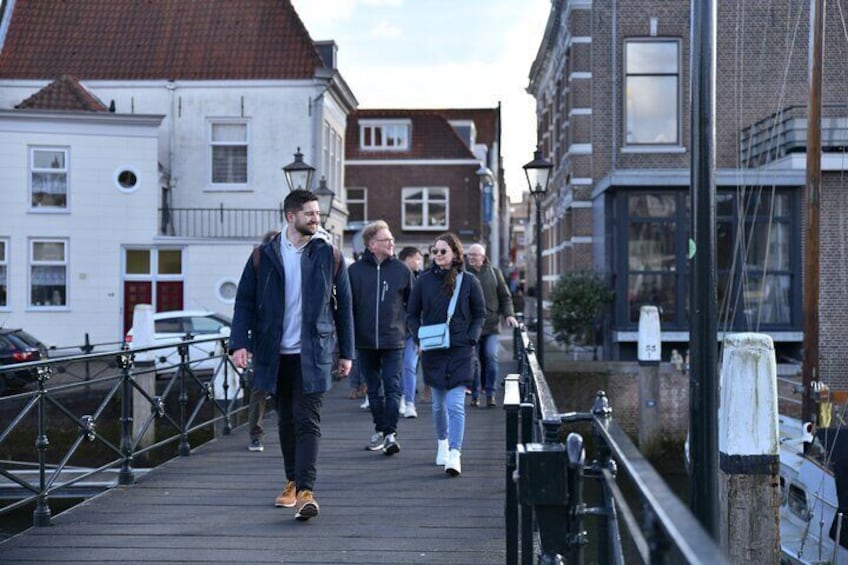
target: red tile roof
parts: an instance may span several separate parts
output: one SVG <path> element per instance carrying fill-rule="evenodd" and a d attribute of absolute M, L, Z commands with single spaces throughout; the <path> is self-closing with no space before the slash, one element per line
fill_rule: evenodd
<path fill-rule="evenodd" d="M 68 110 L 99 112 L 108 112 L 107 108 L 102 102 L 83 87 L 74 76 L 64 75 L 40 90 L 16 106 L 19 109 Z"/>
<path fill-rule="evenodd" d="M 288 79 L 311 78 L 316 68 L 324 66 L 311 38 L 289 0 L 17 0 L 0 56 L 0 78 L 27 79 L 53 79 L 63 74 L 73 74 L 83 80 L 100 79 L 142 80 L 147 79 L 201 80 L 214 79 Z"/>
<path fill-rule="evenodd" d="M 377 159 L 382 160 L 405 159 L 473 159 L 474 155 L 450 125 L 446 117 L 436 110 L 380 109 L 359 109 L 348 116 L 345 140 L 346 159 Z M 360 149 L 359 120 L 392 120 L 411 120 L 411 148 L 406 151 L 369 151 Z"/>

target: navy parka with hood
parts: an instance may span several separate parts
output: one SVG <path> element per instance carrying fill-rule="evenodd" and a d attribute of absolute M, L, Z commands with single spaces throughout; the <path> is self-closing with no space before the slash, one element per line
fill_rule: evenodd
<path fill-rule="evenodd" d="M 354 348 L 352 302 L 347 268 L 342 258 L 337 272 L 332 246 L 326 241 L 326 237 L 320 230 L 303 249 L 301 258 L 302 290 L 301 363 L 304 393 L 326 392 L 329 388 L 337 347 L 340 359 L 354 359 Z M 275 393 L 279 363 L 281 338 L 283 333 L 285 276 L 280 249 L 282 234 L 278 235 L 260 246 L 258 270 L 254 268 L 252 255 L 248 258 L 242 273 L 235 301 L 233 324 L 230 339 L 230 351 L 245 348 L 253 354 L 254 375 L 253 386 L 259 390 Z"/>
<path fill-rule="evenodd" d="M 460 386 L 470 386 L 472 382 L 472 356 L 476 351 L 474 347 L 480 339 L 483 324 L 486 318 L 486 308 L 482 288 L 478 279 L 469 273 L 464 273 L 454 314 L 450 322 L 450 349 L 422 351 L 421 355 L 424 383 L 441 390 L 447 390 Z M 447 317 L 447 310 L 452 297 L 441 290 L 447 273 L 434 263 L 431 268 L 420 275 L 413 288 L 407 308 L 407 325 L 417 345 L 417 332 L 421 325 L 444 323 Z"/>

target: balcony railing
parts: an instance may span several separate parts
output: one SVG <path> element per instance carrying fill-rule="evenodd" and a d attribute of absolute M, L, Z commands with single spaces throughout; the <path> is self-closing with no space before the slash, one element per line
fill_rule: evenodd
<path fill-rule="evenodd" d="M 159 234 L 167 236 L 201 238 L 248 239 L 258 240 L 269 230 L 279 230 L 284 217 L 282 208 L 272 209 L 226 208 L 222 205 L 217 208 L 177 208 L 165 207 L 159 209 Z"/>
<path fill-rule="evenodd" d="M 741 166 L 751 168 L 763 165 L 792 153 L 805 152 L 807 145 L 807 109 L 803 106 L 793 105 L 785 108 L 741 130 L 739 140 L 740 162 Z M 822 148 L 824 152 L 844 151 L 848 146 L 848 107 L 843 104 L 823 105 L 822 114 Z"/>

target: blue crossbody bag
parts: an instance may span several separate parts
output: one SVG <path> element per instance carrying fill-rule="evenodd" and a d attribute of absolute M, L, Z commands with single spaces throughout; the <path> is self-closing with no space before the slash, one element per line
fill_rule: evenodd
<path fill-rule="evenodd" d="M 447 319 L 445 323 L 426 325 L 419 326 L 418 337 L 421 350 L 425 351 L 447 349 L 450 347 L 450 333 L 449 324 L 455 310 L 457 300 L 462 281 L 463 273 L 459 273 L 456 279 L 453 294 L 447 312 Z"/>

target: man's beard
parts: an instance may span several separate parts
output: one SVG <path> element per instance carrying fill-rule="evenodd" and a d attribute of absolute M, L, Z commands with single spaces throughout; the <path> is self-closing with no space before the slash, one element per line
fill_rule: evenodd
<path fill-rule="evenodd" d="M 294 227 L 301 234 L 305 236 L 313 236 L 317 232 L 318 226 L 317 224 L 313 224 L 307 223 L 300 224 L 296 223 Z"/>

